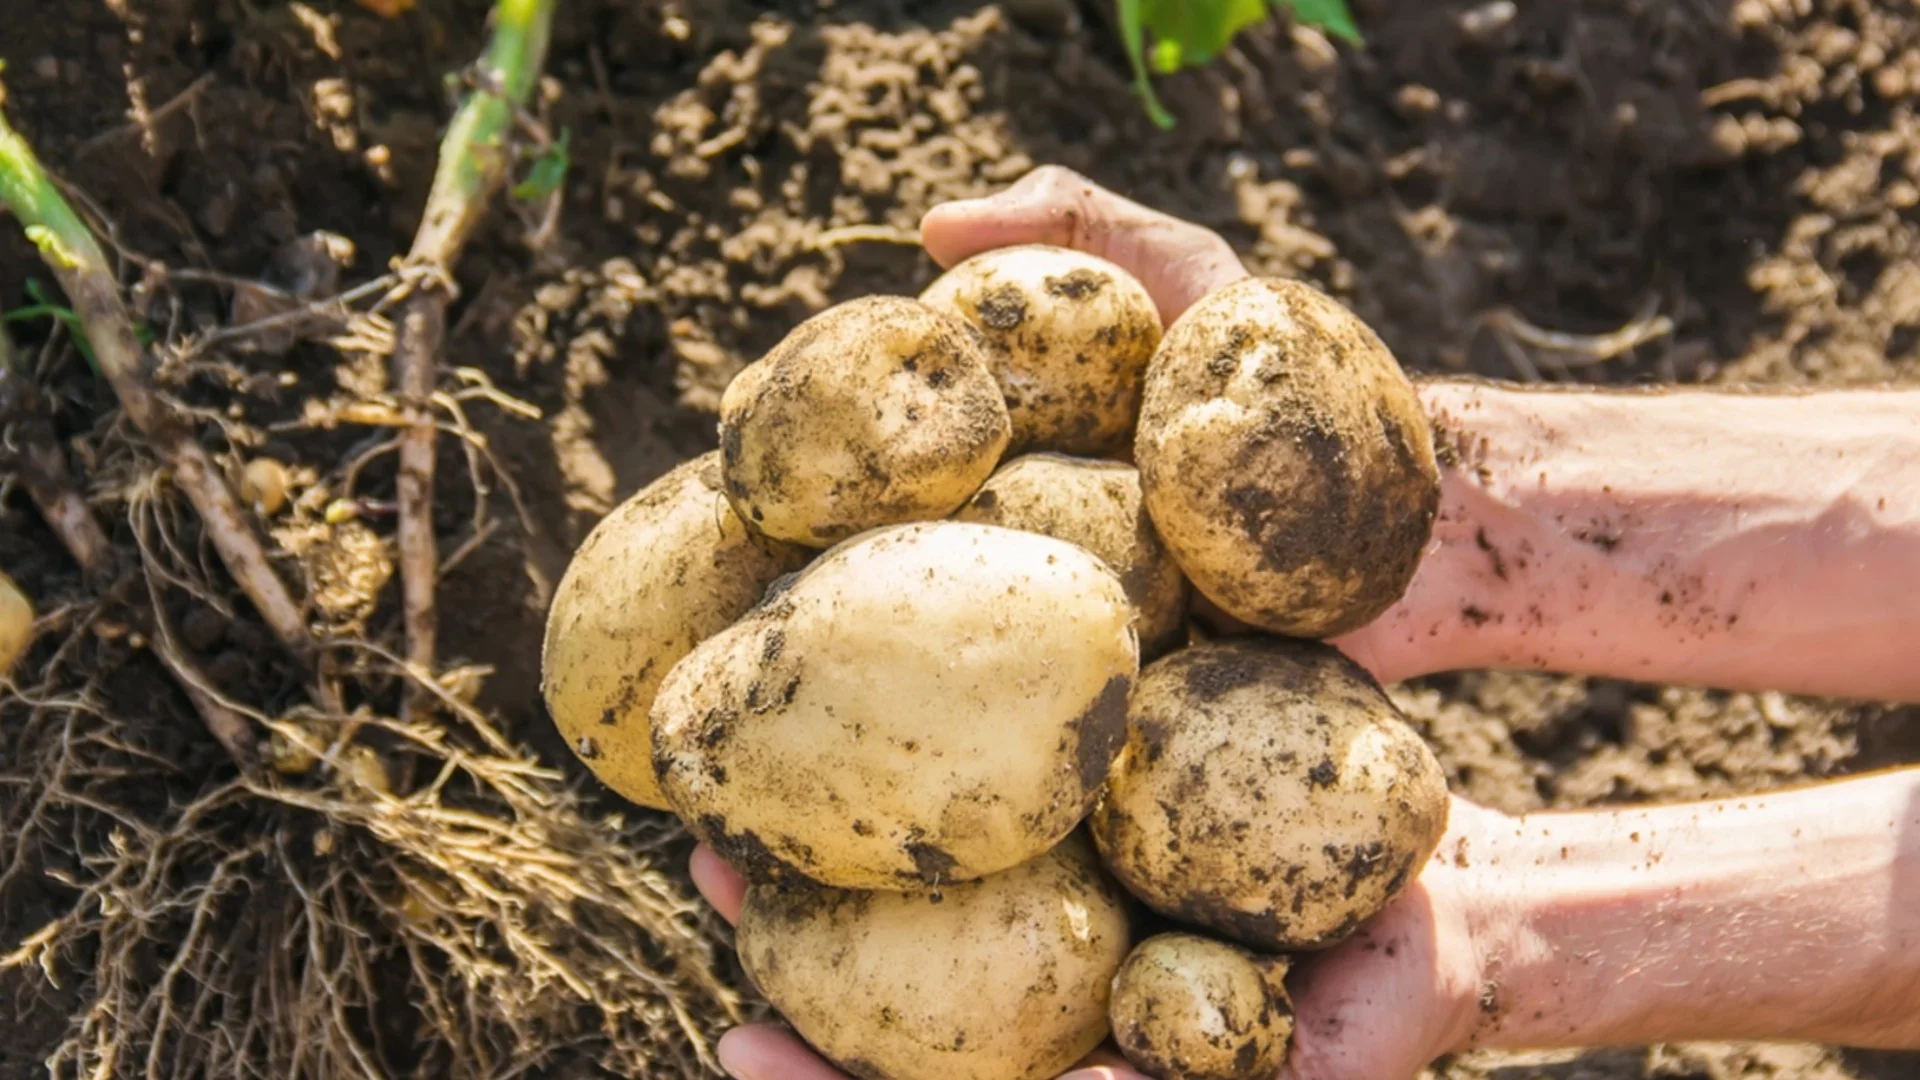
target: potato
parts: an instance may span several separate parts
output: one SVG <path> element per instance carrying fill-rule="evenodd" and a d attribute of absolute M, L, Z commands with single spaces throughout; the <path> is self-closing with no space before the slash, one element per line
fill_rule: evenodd
<path fill-rule="evenodd" d="M 993 250 L 963 261 L 934 282 L 921 295 L 922 303 L 963 317 L 979 329 L 989 343 L 988 357 L 1012 418 L 1013 451 L 1046 450 L 1089 456 L 1111 456 L 1125 450 L 1138 413 L 1143 375 L 1163 332 L 1157 308 L 1142 284 L 1114 263 L 1079 251 L 1037 244 Z"/>
<path fill-rule="evenodd" d="M 1109 1010 L 1116 1044 L 1136 1068 L 1158 1080 L 1273 1080 L 1284 1065 L 1293 1028 L 1293 1007 L 1283 983 L 1288 964 L 1283 958 L 1255 956 L 1229 944 L 1186 933 L 1157 934 L 1136 946 L 1116 976 Z"/>
<path fill-rule="evenodd" d="M 961 321 L 906 298 L 877 296 L 846 302 L 803 322 L 768 354 L 733 380 L 722 397 L 720 431 L 728 497 L 739 514 L 767 536 L 822 548 L 876 526 L 945 517 L 966 500 L 995 469 L 1008 443 L 1011 424 L 976 334 Z"/>
<path fill-rule="evenodd" d="M 33 638 L 35 615 L 32 603 L 24 592 L 10 576 L 0 571 L 0 677 L 4 677 L 26 650 Z"/>
<path fill-rule="evenodd" d="M 1376 335 L 1334 300 L 1297 281 L 1253 278 L 1223 287 L 1193 307 L 1170 328 L 1149 369 L 1135 450 L 1148 509 L 1161 535 L 1195 586 L 1225 611 L 1249 623 L 1293 637 L 1332 637 L 1371 622 L 1404 594 L 1428 542 L 1439 502 L 1439 479 L 1429 425 L 1412 386 Z"/>
<path fill-rule="evenodd" d="M 1444 773 L 1433 754 L 1369 675 L 1331 647 L 1310 642 L 1240 638 L 1187 648 L 1144 670 L 1129 708 L 1128 738 L 1089 825 L 1107 865 L 1132 893 L 1163 914 L 1272 953 L 1333 945 L 1390 902 L 1425 865 L 1446 827 L 1449 805 Z"/>
<path fill-rule="evenodd" d="M 745 618 L 687 655 L 662 686 L 653 711 L 655 768 L 668 800 L 693 831 L 755 881 L 803 878 L 842 888 L 899 889 L 969 880 L 1019 864 L 1052 847 L 1086 816 L 1124 737 L 1126 699 L 1139 663 L 1131 609 L 1121 584 L 1098 559 L 1078 547 L 1050 538 L 978 524 L 943 522 L 882 529 L 830 551 Z"/>
<path fill-rule="evenodd" d="M 1128 934 L 1124 896 L 1103 874 L 1085 841 L 1075 836 L 1033 861 L 970 883 L 900 894 L 757 885 L 748 892 L 735 939 L 743 966 L 761 992 L 814 1047 L 861 1080 L 1052 1080 L 1102 1042 L 1108 1032 L 1107 1003 L 1114 974 L 1127 954 Z"/>
<path fill-rule="evenodd" d="M 548 618 L 543 653 L 543 693 L 557 728 L 600 780 L 629 800 L 654 808 L 667 808 L 652 771 L 649 714 L 655 693 L 670 669 L 698 643 L 727 626 L 752 607 L 776 578 L 799 568 L 811 553 L 807 549 L 753 535 L 723 498 L 719 455 L 710 453 L 678 466 L 623 503 L 598 524 L 575 554 L 557 590 Z"/>
<path fill-rule="evenodd" d="M 1119 577 L 1140 618 L 1137 625 L 1143 656 L 1156 657 L 1179 642 L 1184 630 L 1187 589 L 1184 576 L 1160 540 L 1144 510 L 1137 471 L 1124 464 L 1052 454 L 1032 454 L 1005 464 L 955 516 L 956 520 L 993 524 L 1049 536 L 1081 546 L 1104 561 Z"/>

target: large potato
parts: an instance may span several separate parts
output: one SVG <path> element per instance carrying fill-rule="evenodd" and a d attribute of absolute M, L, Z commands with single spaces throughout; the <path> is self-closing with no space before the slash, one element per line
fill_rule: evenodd
<path fill-rule="evenodd" d="M 752 607 L 775 578 L 799 568 L 811 553 L 807 549 L 751 534 L 723 497 L 718 455 L 711 453 L 678 466 L 623 503 L 599 523 L 576 552 L 558 588 L 548 616 L 543 653 L 543 690 L 549 710 L 566 741 L 604 783 L 631 801 L 663 810 L 667 805 L 652 771 L 649 713 L 656 690 L 673 666 L 699 642 L 720 631 Z"/>
<path fill-rule="evenodd" d="M 1120 267 L 1096 256 L 1065 248 L 1025 245 L 985 252 L 958 264 L 921 293 L 922 303 L 964 317 L 981 331 L 989 346 L 987 355 L 1011 413 L 1014 451 L 1047 450 L 1108 457 L 1125 449 L 1139 408 L 1142 378 L 1163 331 L 1156 306 L 1142 284 Z"/>
<path fill-rule="evenodd" d="M 1072 837 L 1053 850 L 1017 868 L 935 892 L 873 893 L 802 887 L 754 886 L 748 893 L 736 937 L 741 961 L 751 979 L 800 1034 L 847 1072 L 864 1080 L 1051 1080 L 1096 1047 L 1108 1032 L 1107 1006 L 1112 978 L 1127 954 L 1128 930 L 1122 893 L 1104 876 L 1083 839 Z"/>
<path fill-rule="evenodd" d="M 1197 646 L 1173 654 L 1143 671 L 1130 706 L 1128 739 L 1089 825 L 1106 863 L 1133 894 L 1171 918 L 1226 934 L 1265 952 L 1316 949 L 1336 943 L 1393 899 L 1431 857 L 1446 826 L 1449 804 L 1444 775 L 1434 755 L 1366 672 L 1329 646 L 1308 642 L 1242 639 Z"/>
<path fill-rule="evenodd" d="M 1293 1005 L 1283 983 L 1288 964 L 1283 958 L 1255 956 L 1231 945 L 1185 932 L 1155 935 L 1136 946 L 1115 978 L 1110 1011 L 1115 1041 L 1132 1065 L 1157 1080 L 1274 1080 L 1285 1063 L 1293 1027 Z"/>
<path fill-rule="evenodd" d="M 1178 642 L 1184 632 L 1187 592 L 1184 576 L 1161 541 L 1143 507 L 1137 470 L 1124 464 L 1052 454 L 1032 454 L 1007 463 L 955 514 L 955 520 L 979 522 L 1047 535 L 1083 547 L 1104 561 L 1117 575 L 1139 614 L 1138 630 L 1143 656 L 1156 657 Z"/>
<path fill-rule="evenodd" d="M 728 496 L 738 514 L 767 536 L 823 548 L 874 526 L 945 517 L 969 497 L 996 467 L 1009 441 L 1009 419 L 976 334 L 958 319 L 905 298 L 874 296 L 843 303 L 805 321 L 764 357 L 736 377 L 722 396 L 720 430 Z"/>
<path fill-rule="evenodd" d="M 1139 662 L 1131 608 L 1121 584 L 1096 557 L 1052 538 L 983 525 L 945 522 L 883 529 L 833 549 L 750 614 L 687 655 L 662 686 L 653 711 L 656 771 L 668 800 L 695 833 L 757 881 L 803 877 L 842 888 L 897 889 L 969 880 L 1024 862 L 1057 843 L 1087 814 L 1124 736 L 1126 699 Z"/>
<path fill-rule="evenodd" d="M 1298 637 L 1329 637 L 1358 628 L 1380 615 L 1405 592 L 1430 537 L 1439 499 L 1439 480 L 1429 425 L 1412 386 L 1378 337 L 1340 304 L 1309 286 L 1288 280 L 1251 278 L 1220 289 L 1189 310 L 1170 328 L 1149 370 L 1135 451 L 1148 509 L 1164 540 L 1196 587 L 1229 614 L 1269 630 Z"/>

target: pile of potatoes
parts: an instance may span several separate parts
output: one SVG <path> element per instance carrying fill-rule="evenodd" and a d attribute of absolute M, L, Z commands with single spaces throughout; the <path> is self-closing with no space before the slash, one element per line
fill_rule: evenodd
<path fill-rule="evenodd" d="M 1336 302 L 1295 281 L 1249 278 L 1216 291 L 1165 329 L 1145 288 L 1116 265 L 1070 250 L 1023 246 L 984 254 L 955 267 L 917 299 L 871 296 L 813 316 L 733 382 L 721 402 L 719 449 L 668 473 L 608 516 L 578 551 L 551 608 L 544 653 L 544 690 L 555 721 L 582 761 L 622 796 L 673 813 L 750 879 L 737 944 L 745 970 L 805 1039 L 848 1072 L 868 1080 L 1049 1080 L 1111 1037 L 1140 1069 L 1164 1080 L 1270 1078 L 1285 1060 L 1292 1029 L 1285 957 L 1338 943 L 1415 878 L 1446 827 L 1447 793 L 1439 764 L 1367 673 L 1320 640 L 1366 624 L 1403 594 L 1432 529 L 1440 489 L 1430 434 L 1411 385 L 1377 337 Z M 1228 637 L 1204 633 L 1191 615 L 1201 597 L 1248 628 Z"/>

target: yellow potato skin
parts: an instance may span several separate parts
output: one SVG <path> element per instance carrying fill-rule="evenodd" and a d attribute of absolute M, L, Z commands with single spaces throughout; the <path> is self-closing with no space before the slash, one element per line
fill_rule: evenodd
<path fill-rule="evenodd" d="M 1380 615 L 1406 591 L 1431 535 L 1439 499 L 1439 477 L 1430 428 L 1413 387 L 1377 335 L 1341 305 L 1308 285 L 1283 279 L 1249 278 L 1224 287 L 1195 305 L 1168 330 L 1148 372 L 1135 450 L 1148 509 L 1167 544 L 1196 588 L 1226 612 L 1248 623 L 1288 636 L 1326 638 L 1357 629 Z"/>
<path fill-rule="evenodd" d="M 755 881 L 806 879 L 840 888 L 903 889 L 975 879 L 1033 858 L 1065 837 L 1087 814 L 1124 737 L 1126 696 L 1139 667 L 1131 607 L 1117 578 L 1089 552 L 1047 537 L 977 524 L 940 522 L 880 529 L 830 551 L 742 620 L 697 648 L 668 675 L 653 710 L 654 765 L 666 797 L 690 829 Z"/>
<path fill-rule="evenodd" d="M 1283 958 L 1257 956 L 1228 944 L 1189 933 L 1158 934 L 1137 945 L 1115 978 L 1110 1013 L 1115 1042 L 1134 1066 L 1156 1080 L 1274 1080 L 1285 1063 L 1294 1022 L 1293 1006 L 1283 984 L 1288 964 Z"/>
<path fill-rule="evenodd" d="M 1053 1080 L 1101 1043 L 1108 1033 L 1107 1008 L 1112 979 L 1127 953 L 1129 935 L 1124 896 L 1100 869 L 1087 842 L 1075 836 L 1028 863 L 976 881 L 929 891 L 875 893 L 801 887 L 753 886 L 747 895 L 736 937 L 741 963 L 758 988 L 804 1038 L 847 1073 L 862 1080 Z"/>
<path fill-rule="evenodd" d="M 1010 421 L 977 336 L 964 322 L 907 298 L 874 295 L 835 306 L 803 322 L 765 356 L 736 377 L 722 396 L 720 435 L 728 499 L 753 529 L 772 537 L 821 549 L 876 526 L 946 517 L 969 497 L 998 465 L 1010 438 Z"/>
<path fill-rule="evenodd" d="M 1445 776 L 1436 758 L 1373 679 L 1335 649 L 1315 642 L 1243 638 L 1190 647 L 1154 663 L 1142 673 L 1129 709 L 1128 738 L 1088 826 L 1107 865 L 1129 891 L 1162 914 L 1271 953 L 1316 949 L 1335 944 L 1396 897 L 1429 860 L 1446 827 L 1449 805 Z"/>
<path fill-rule="evenodd" d="M 983 252 L 956 265 L 920 294 L 923 303 L 966 319 L 984 335 L 989 359 L 1012 419 L 1012 452 L 1043 450 L 1086 456 L 1113 456 L 1126 450 L 1139 408 L 1142 378 L 1163 331 L 1157 308 L 1144 286 L 1124 269 L 1102 258 L 1071 249 L 1039 245 L 1024 245 Z"/>
<path fill-rule="evenodd" d="M 681 464 L 627 500 L 602 520 L 578 549 L 558 587 L 548 616 L 543 651 L 543 695 L 560 733 L 598 778 L 625 798 L 656 810 L 668 808 L 652 771 L 649 714 L 656 690 L 674 665 L 698 643 L 727 626 L 752 607 L 772 581 L 805 565 L 808 549 L 756 536 L 746 528 L 724 498 L 717 452 Z"/>
<path fill-rule="evenodd" d="M 24 592 L 10 576 L 0 571 L 0 677 L 4 677 L 31 643 L 35 618 L 34 607 Z"/>
<path fill-rule="evenodd" d="M 1144 658 L 1158 657 L 1184 637 L 1188 590 L 1184 575 L 1160 539 L 1144 509 L 1137 470 L 1125 464 L 1042 452 L 1017 458 L 1002 466 L 954 516 L 955 520 L 991 524 L 1046 535 L 1078 545 L 1101 559 L 1117 574 L 1138 614 L 1137 628 Z"/>

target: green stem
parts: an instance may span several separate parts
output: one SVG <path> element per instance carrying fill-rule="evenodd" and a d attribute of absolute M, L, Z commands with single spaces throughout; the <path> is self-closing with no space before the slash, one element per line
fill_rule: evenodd
<path fill-rule="evenodd" d="M 456 113 L 441 144 L 439 162 L 424 220 L 410 253 L 413 260 L 443 267 L 456 258 L 489 199 L 507 175 L 509 138 L 519 109 L 524 106 L 538 80 L 544 64 L 556 0 L 499 0 L 494 12 L 494 33 L 488 48 L 473 72 L 475 85 Z"/>
<path fill-rule="evenodd" d="M 27 237 L 39 247 L 44 258 L 56 272 L 69 272 L 83 268 L 107 269 L 105 255 L 91 234 L 49 179 L 31 149 L 0 113 L 0 203 L 8 206 L 23 224 Z"/>
<path fill-rule="evenodd" d="M 1166 110 L 1157 97 L 1145 59 L 1145 39 L 1141 0 L 1116 0 L 1123 41 L 1135 77 L 1134 88 L 1142 100 L 1151 121 L 1160 129 L 1167 130 L 1175 127 L 1175 120 Z"/>
<path fill-rule="evenodd" d="M 467 239 L 507 175 L 512 132 L 519 112 L 537 83 L 544 62 L 556 0 L 499 0 L 494 11 L 493 38 L 473 73 L 474 86 L 455 115 L 442 142 L 434 184 L 408 259 L 413 266 L 437 270 L 443 286 Z M 412 422 L 400 435 L 396 489 L 399 506 L 396 532 L 408 663 L 425 674 L 435 671 L 437 631 L 436 594 L 440 566 L 433 523 L 436 429 L 432 402 L 451 291 L 431 284 L 416 289 L 398 312 L 391 383 L 411 409 Z M 410 681 L 404 703 L 406 716 L 413 717 L 432 706 L 431 697 Z"/>

